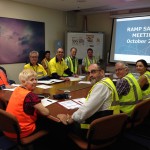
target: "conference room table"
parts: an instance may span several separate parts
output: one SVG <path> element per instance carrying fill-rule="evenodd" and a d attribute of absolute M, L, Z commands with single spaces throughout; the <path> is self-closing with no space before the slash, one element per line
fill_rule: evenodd
<path fill-rule="evenodd" d="M 64 92 L 70 90 L 69 95 L 72 97 L 68 99 L 61 99 L 54 103 L 47 106 L 46 106 L 49 110 L 50 111 L 50 115 L 48 117 L 53 120 L 59 122 L 59 119 L 57 118 L 57 114 L 63 113 L 65 114 L 69 114 L 71 115 L 76 109 L 68 109 L 59 104 L 60 101 L 73 100 L 71 99 L 82 98 L 86 98 L 87 95 L 92 86 L 91 84 L 81 83 L 78 82 L 80 81 L 63 81 L 65 82 L 61 82 L 48 85 L 51 86 L 50 88 L 46 89 L 44 89 L 36 87 L 37 88 L 33 91 L 34 93 L 39 95 L 39 94 L 44 96 L 50 99 L 54 99 L 53 96 L 54 95 L 59 94 L 63 94 Z M 10 97 L 12 93 L 12 91 L 6 90 L 0 90 L 0 102 L 6 107 Z"/>

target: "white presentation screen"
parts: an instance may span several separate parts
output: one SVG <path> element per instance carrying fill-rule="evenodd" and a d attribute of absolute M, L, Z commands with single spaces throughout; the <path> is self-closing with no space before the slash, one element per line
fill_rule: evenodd
<path fill-rule="evenodd" d="M 145 59 L 150 65 L 150 16 L 146 16 L 142 17 L 135 17 L 114 19 L 114 22 L 112 36 L 112 40 L 110 54 L 109 61 L 112 62 L 121 61 L 125 61 L 132 64 L 136 64 L 134 63 L 139 59 Z"/>

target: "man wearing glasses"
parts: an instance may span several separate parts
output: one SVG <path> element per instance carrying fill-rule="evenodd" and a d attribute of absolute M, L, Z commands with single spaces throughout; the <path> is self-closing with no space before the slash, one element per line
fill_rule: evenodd
<path fill-rule="evenodd" d="M 142 99 L 142 94 L 141 89 L 135 77 L 130 73 L 129 72 L 128 65 L 126 63 L 122 62 L 117 62 L 115 65 L 115 70 L 116 74 L 119 79 L 116 84 L 116 86 L 120 101 L 120 110 L 125 113 L 126 113 L 130 116 L 132 111 L 137 103 Z"/>
<path fill-rule="evenodd" d="M 34 70 L 37 74 L 38 79 L 48 79 L 51 77 L 48 77 L 47 73 L 43 66 L 42 65 L 38 63 L 38 59 L 39 55 L 38 51 L 32 51 L 29 53 L 29 57 L 30 63 L 26 64 L 24 67 L 24 69 L 30 69 Z"/>
<path fill-rule="evenodd" d="M 70 130 L 75 132 L 75 133 L 80 135 L 81 137 L 85 138 L 86 132 L 88 131 L 89 125 L 94 119 L 105 116 L 113 114 L 117 114 L 120 113 L 119 100 L 118 94 L 116 90 L 116 88 L 114 84 L 110 78 L 106 77 L 105 76 L 104 70 L 97 64 L 91 64 L 88 68 L 88 72 L 90 81 L 94 84 L 88 94 L 85 102 L 78 110 L 74 112 L 71 116 L 66 114 L 58 114 L 58 116 L 57 116 L 62 122 L 63 123 L 67 125 L 67 124 L 71 124 L 73 125 L 69 127 L 71 128 Z"/>

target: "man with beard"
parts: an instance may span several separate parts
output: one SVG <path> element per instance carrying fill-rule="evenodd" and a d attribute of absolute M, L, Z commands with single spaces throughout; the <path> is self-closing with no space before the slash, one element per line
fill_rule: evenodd
<path fill-rule="evenodd" d="M 71 115 L 65 114 L 58 114 L 57 118 L 58 117 L 61 120 L 63 124 L 68 125 L 69 123 L 69 129 L 84 138 L 88 130 L 89 126 L 90 123 L 97 118 L 113 114 L 119 114 L 120 111 L 119 106 L 119 100 L 117 92 L 114 84 L 110 78 L 106 77 L 105 76 L 104 70 L 97 64 L 91 64 L 88 68 L 89 79 L 93 85 L 87 96 L 85 103 L 75 112 L 70 116 Z"/>

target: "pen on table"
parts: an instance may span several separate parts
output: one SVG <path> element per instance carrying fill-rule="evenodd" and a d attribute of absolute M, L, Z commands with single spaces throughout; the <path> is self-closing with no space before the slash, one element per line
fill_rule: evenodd
<path fill-rule="evenodd" d="M 47 101 L 52 102 L 51 100 L 47 100 Z"/>

